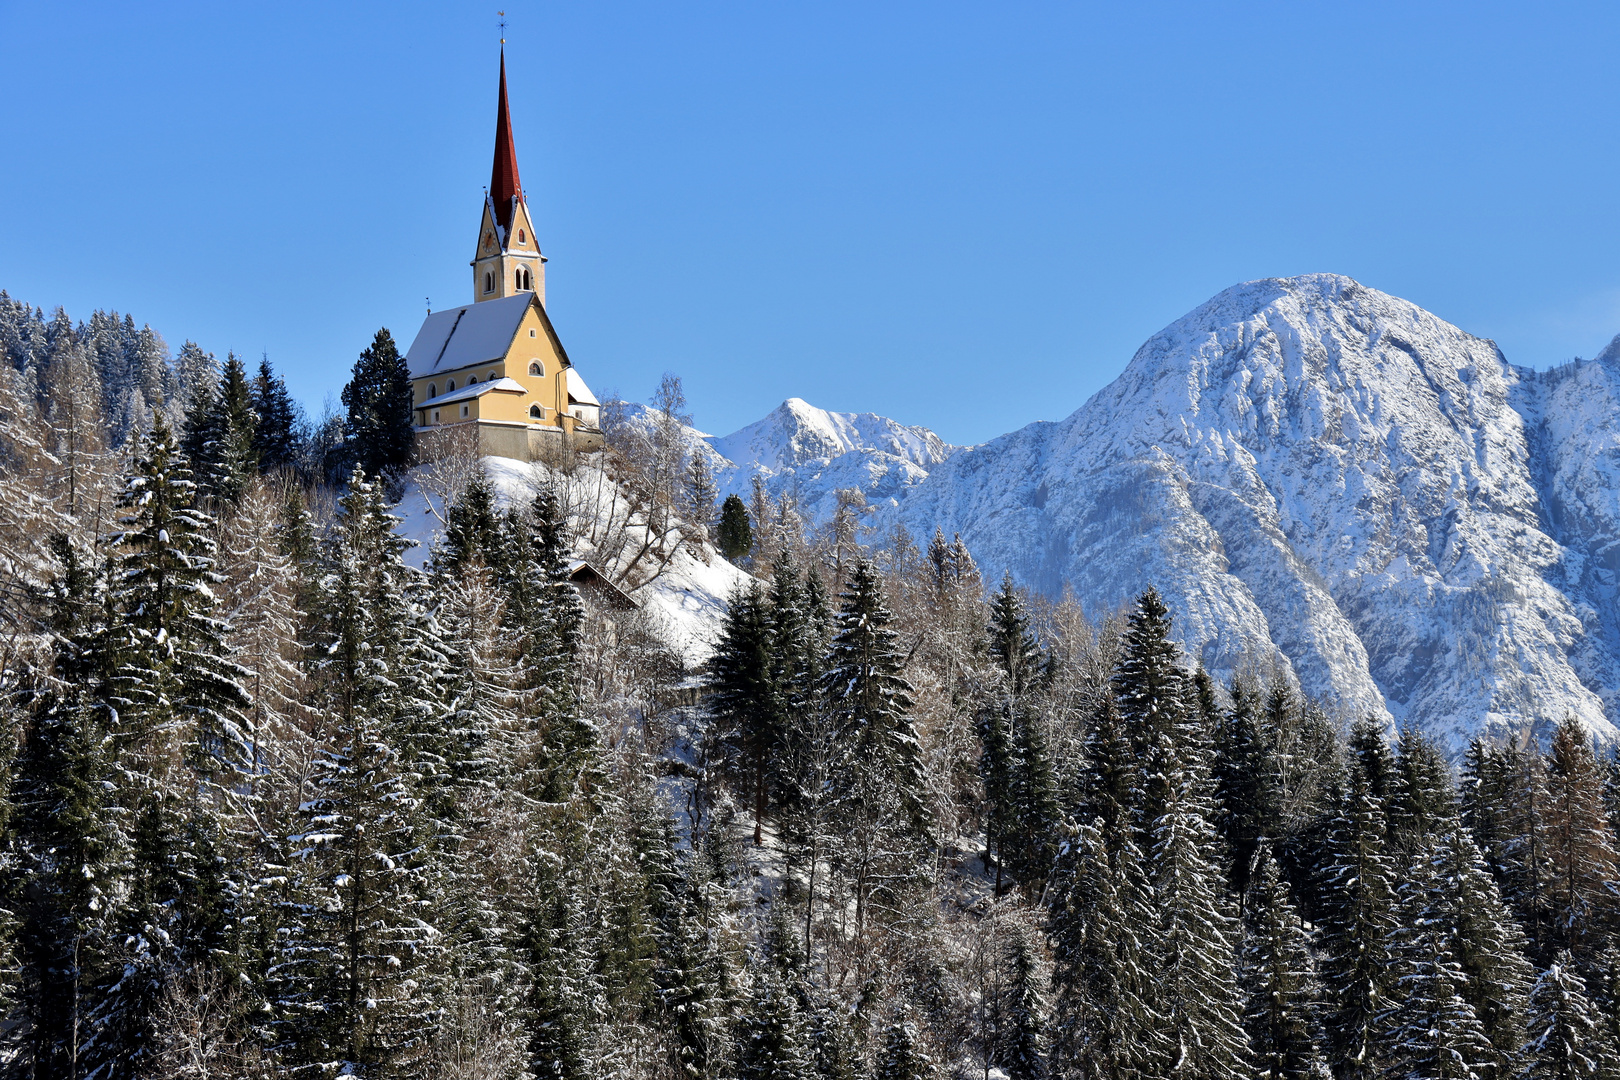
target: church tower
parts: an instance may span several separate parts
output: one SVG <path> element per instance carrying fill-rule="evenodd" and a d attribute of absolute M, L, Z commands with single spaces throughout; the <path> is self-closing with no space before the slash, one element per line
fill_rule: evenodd
<path fill-rule="evenodd" d="M 489 301 L 531 291 L 543 305 L 545 297 L 544 270 L 545 258 L 540 251 L 521 187 L 510 120 L 503 48 L 501 55 L 496 135 L 492 176 L 485 203 L 474 261 L 474 302 Z"/>

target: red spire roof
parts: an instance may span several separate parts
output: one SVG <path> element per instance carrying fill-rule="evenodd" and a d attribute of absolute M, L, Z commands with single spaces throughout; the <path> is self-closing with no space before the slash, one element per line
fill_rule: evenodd
<path fill-rule="evenodd" d="M 523 199 L 510 121 L 504 61 L 504 49 L 501 50 L 500 79 L 496 135 L 492 176 L 489 192 L 497 222 L 504 231 L 510 229 L 514 199 Z"/>

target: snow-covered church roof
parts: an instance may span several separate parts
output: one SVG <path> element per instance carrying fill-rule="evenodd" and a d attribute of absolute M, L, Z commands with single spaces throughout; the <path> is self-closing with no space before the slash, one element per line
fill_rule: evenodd
<path fill-rule="evenodd" d="M 600 404 L 583 379 L 574 368 L 570 367 L 566 371 L 567 390 L 570 403 L 599 407 Z"/>
<path fill-rule="evenodd" d="M 520 292 L 511 296 L 429 313 L 407 353 L 408 373 L 412 379 L 504 359 L 531 304 L 535 306 L 554 347 L 565 364 L 569 362 L 541 304 L 536 301 L 534 292 Z"/>

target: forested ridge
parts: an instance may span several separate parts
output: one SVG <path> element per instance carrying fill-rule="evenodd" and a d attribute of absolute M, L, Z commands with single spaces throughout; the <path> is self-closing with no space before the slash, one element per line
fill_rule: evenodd
<path fill-rule="evenodd" d="M 398 414 L 399 357 L 385 331 L 359 357 L 341 416 L 306 422 L 265 360 L 256 375 L 110 315 L 50 318 L 0 295 L 0 594 L 6 633 L 0 687 L 0 1070 L 23 1077 L 690 1077 L 694 1078 L 1161 1077 L 1620 1077 L 1620 767 L 1573 722 L 1447 761 L 1420 732 L 1387 733 L 1300 697 L 1284 674 L 1257 665 L 1221 686 L 1189 662 L 1150 583 L 1121 613 L 1096 613 L 985 583 L 959 540 L 866 535 L 853 497 L 824 529 L 805 523 L 790 498 L 729 499 L 718 515 L 703 466 L 674 459 L 675 439 L 612 429 L 603 465 L 648 508 L 643 519 L 705 555 L 708 529 L 755 577 L 733 597 L 714 656 L 690 672 L 650 635 L 587 604 L 568 578 L 576 530 L 562 475 L 505 504 L 475 470 L 456 488 L 425 570 L 408 566 L 389 501 L 410 461 Z M 656 403 L 673 431 L 680 386 L 667 379 Z"/>

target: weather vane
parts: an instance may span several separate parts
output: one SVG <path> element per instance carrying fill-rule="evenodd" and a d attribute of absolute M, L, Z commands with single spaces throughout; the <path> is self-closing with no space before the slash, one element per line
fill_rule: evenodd
<path fill-rule="evenodd" d="M 500 18 L 499 26 L 501 35 L 500 40 L 503 46 L 505 42 L 504 34 L 506 25 L 505 20 L 505 11 L 498 11 L 498 15 Z"/>

